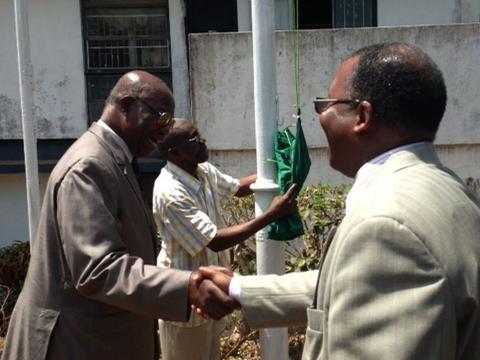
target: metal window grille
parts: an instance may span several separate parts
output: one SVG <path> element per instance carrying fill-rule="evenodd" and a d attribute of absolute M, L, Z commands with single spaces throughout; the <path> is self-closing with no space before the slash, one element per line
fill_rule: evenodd
<path fill-rule="evenodd" d="M 340 28 L 343 27 L 364 27 L 375 26 L 377 25 L 376 16 L 376 0 L 334 0 L 333 16 L 334 22 L 334 27 Z"/>
<path fill-rule="evenodd" d="M 167 0 L 145 0 L 82 0 L 83 15 L 83 30 L 85 46 L 85 54 L 88 112 L 89 124 L 99 118 L 109 92 L 120 76 L 132 69 L 144 69 L 163 79 L 167 84 L 171 86 L 171 68 L 169 30 Z"/>
<path fill-rule="evenodd" d="M 170 60 L 168 30 L 168 19 L 166 14 L 87 14 L 86 18 L 87 32 L 87 66 L 88 70 L 104 69 L 147 68 L 161 68 L 166 69 L 170 68 Z"/>

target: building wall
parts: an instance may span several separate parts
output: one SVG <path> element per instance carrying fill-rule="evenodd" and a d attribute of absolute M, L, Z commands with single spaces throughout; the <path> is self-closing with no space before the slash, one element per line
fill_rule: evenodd
<path fill-rule="evenodd" d="M 38 123 L 38 138 L 76 138 L 86 129 L 85 86 L 81 29 L 81 19 L 78 1 L 52 0 L 29 1 L 29 22 L 31 53 L 33 68 L 34 115 Z M 0 43 L 2 49 L 0 53 L 0 128 L 0 139 L 19 139 L 23 136 L 20 115 L 20 105 L 14 15 L 14 1 L 0 0 Z"/>
<path fill-rule="evenodd" d="M 0 214 L 0 227 L 1 231 L 0 236 L 0 247 L 7 245 L 16 241 L 28 241 L 29 237 L 27 203 L 25 187 L 26 182 L 24 174 L 0 174 Z M 48 178 L 48 174 L 40 174 L 39 178 L 41 194 L 43 196 Z"/>
<path fill-rule="evenodd" d="M 458 0 L 421 0 L 423 1 L 409 0 L 396 1 L 394 0 L 377 0 L 378 26 L 394 26 L 407 25 L 430 24 L 446 24 L 458 22 L 456 10 Z"/>
<path fill-rule="evenodd" d="M 400 1 L 394 0 L 378 0 L 378 26 L 385 26 L 411 25 L 430 24 L 440 24 L 463 23 L 478 22 L 480 13 L 480 0 L 474 0 L 404 0 Z"/>
<path fill-rule="evenodd" d="M 317 96 L 324 96 L 336 69 L 348 54 L 365 45 L 383 41 L 407 41 L 423 48 L 437 63 L 444 74 L 449 96 L 446 113 L 438 134 L 436 143 L 441 145 L 441 157 L 462 177 L 480 178 L 480 101 L 480 74 L 477 70 L 480 56 L 480 24 L 456 25 L 301 31 L 300 36 L 300 95 L 303 124 L 308 144 L 312 149 L 313 167 L 309 179 L 310 183 L 325 181 L 337 183 L 347 181 L 329 168 L 325 150 L 327 145 L 313 110 L 312 100 Z M 239 163 L 253 172 L 255 142 L 254 125 L 252 49 L 250 32 L 233 34 L 202 34 L 190 36 L 190 64 L 192 95 L 192 109 L 194 120 L 200 131 L 205 137 L 212 152 L 212 160 L 228 172 L 241 176 Z M 279 31 L 276 35 L 278 110 L 279 127 L 282 128 L 293 123 L 292 114 L 295 100 L 291 33 Z"/>
<path fill-rule="evenodd" d="M 439 24 L 480 22 L 480 0 L 474 0 L 378 0 L 377 4 L 378 26 L 395 26 L 406 25 Z M 291 18 L 292 0 L 275 0 L 275 7 L 276 29 L 281 29 L 286 30 L 291 28 Z M 251 0 L 237 0 L 238 12 L 239 31 L 251 31 Z"/>
<path fill-rule="evenodd" d="M 402 38 L 427 47 L 445 72 L 449 89 L 454 89 L 449 101 L 449 107 L 439 140 L 443 145 L 439 152 L 451 167 L 465 177 L 480 178 L 480 167 L 471 164 L 479 164 L 478 133 L 479 126 L 478 89 L 478 27 L 445 28 L 442 33 L 437 27 L 409 31 L 404 29 L 373 30 L 353 35 L 342 30 L 327 31 L 320 36 L 316 31 L 302 32 L 301 65 L 302 90 L 301 95 L 304 122 L 313 160 L 309 183 L 324 181 L 335 183 L 348 182 L 347 178 L 329 169 L 325 140 L 311 109 L 311 97 L 325 95 L 325 88 L 341 57 L 362 44 L 389 38 Z M 169 0 L 170 14 L 173 89 L 177 105 L 176 116 L 190 117 L 190 93 L 194 94 L 195 119 L 206 136 L 212 149 L 211 160 L 227 171 L 237 176 L 256 171 L 255 154 L 252 81 L 251 35 L 247 33 L 231 35 L 209 34 L 202 38 L 193 37 L 192 47 L 196 53 L 190 55 L 193 89 L 189 89 L 186 45 L 184 29 L 185 6 L 183 0 Z M 33 70 L 35 116 L 38 121 L 38 137 L 44 139 L 66 139 L 78 137 L 87 127 L 86 100 L 80 2 L 63 0 L 36 0 L 29 2 L 31 47 Z M 0 0 L 0 136 L 0 140 L 22 138 L 21 127 L 13 0 Z M 379 25 L 427 23 L 447 23 L 465 21 L 479 21 L 480 0 L 381 0 L 379 4 Z M 0 174 L 1 246 L 16 240 L 25 240 L 28 236 L 28 228 L 24 174 Z M 293 76 L 290 39 L 288 33 L 278 33 L 278 53 L 279 125 L 284 126 L 291 123 L 290 115 L 293 109 Z M 251 0 L 238 0 L 240 30 L 251 30 Z M 287 0 L 276 0 L 276 28 L 286 28 L 289 8 Z M 49 174 L 40 174 L 41 190 L 45 185 Z"/>
<path fill-rule="evenodd" d="M 29 1 L 29 23 L 34 92 L 34 115 L 38 123 L 38 138 L 43 139 L 70 139 L 79 137 L 87 128 L 87 111 L 80 1 L 52 0 Z M 20 103 L 14 16 L 14 0 L 0 0 L 0 141 L 7 140 L 22 139 L 22 126 L 20 114 Z M 28 240 L 28 224 L 27 205 L 24 174 L 0 174 L 0 227 L 2 231 L 0 235 L 0 248 L 16 240 Z M 190 116 L 188 68 L 184 24 L 185 11 L 184 0 L 169 0 L 170 16 L 173 83 L 176 100 L 176 115 L 186 117 Z M 22 163 L 17 158 L 5 160 L 9 154 L 1 154 L 0 166 Z M 48 172 L 39 174 L 42 194 L 48 178 Z"/>

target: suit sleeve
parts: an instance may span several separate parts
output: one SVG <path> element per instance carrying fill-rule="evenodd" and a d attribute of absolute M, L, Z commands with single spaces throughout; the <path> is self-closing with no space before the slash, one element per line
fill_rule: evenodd
<path fill-rule="evenodd" d="M 256 328 L 295 326 L 302 326 L 306 325 L 306 308 L 312 305 L 318 276 L 318 271 L 310 271 L 306 272 L 296 272 L 283 275 L 241 276 L 241 287 L 240 302 L 247 321 L 250 326 Z"/>
<path fill-rule="evenodd" d="M 456 357 L 448 352 L 448 344 L 455 339 L 454 305 L 449 290 L 449 285 L 440 265 L 417 235 L 413 231 L 394 219 L 382 217 L 376 217 L 365 220 L 352 229 L 335 251 L 331 272 L 331 292 L 325 294 L 329 299 L 329 308 L 324 309 L 326 316 L 324 328 L 328 329 L 324 335 L 324 349 L 332 359 L 414 359 L 450 359 Z"/>
<path fill-rule="evenodd" d="M 142 257 L 131 255 L 121 236 L 122 226 L 122 212 L 129 209 L 120 209 L 118 202 L 119 196 L 118 180 L 113 172 L 108 171 L 108 167 L 92 157 L 76 163 L 68 172 L 58 188 L 56 196 L 57 203 L 56 210 L 58 229 L 63 249 L 67 274 L 76 290 L 85 297 L 152 318 L 162 318 L 180 321 L 187 321 L 188 298 L 187 287 L 190 272 L 162 269 L 144 263 Z M 148 241 L 145 239 L 137 239 L 134 241 Z"/>

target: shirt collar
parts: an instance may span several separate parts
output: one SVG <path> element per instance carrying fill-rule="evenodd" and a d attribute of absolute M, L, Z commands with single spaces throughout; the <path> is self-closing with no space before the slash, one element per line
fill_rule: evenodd
<path fill-rule="evenodd" d="M 357 172 L 354 183 L 346 198 L 345 204 L 346 212 L 348 212 L 348 210 L 353 204 L 356 197 L 360 194 L 363 187 L 371 178 L 373 173 L 381 166 L 393 155 L 399 152 L 410 148 L 415 146 L 419 144 L 424 144 L 428 142 L 417 142 L 409 144 L 400 146 L 383 153 L 370 160 L 361 167 Z"/>
<path fill-rule="evenodd" d="M 109 132 L 112 136 L 114 140 L 120 147 L 125 154 L 130 163 L 133 159 L 133 155 L 127 144 L 125 142 L 114 130 L 101 119 L 97 121 L 97 124 Z"/>
<path fill-rule="evenodd" d="M 199 180 L 178 166 L 171 162 L 167 161 L 166 167 L 168 171 L 170 171 L 181 183 L 194 192 L 197 193 L 201 187 L 201 183 L 202 175 L 204 172 L 203 168 L 200 166 L 197 167 L 197 173 L 199 176 Z"/>

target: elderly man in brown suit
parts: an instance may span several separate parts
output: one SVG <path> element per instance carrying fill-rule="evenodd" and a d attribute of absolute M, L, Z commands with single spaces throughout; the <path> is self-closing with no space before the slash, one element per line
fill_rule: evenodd
<path fill-rule="evenodd" d="M 236 304 L 211 283 L 201 283 L 197 272 L 163 269 L 155 267 L 156 231 L 152 218 L 142 199 L 131 165 L 133 157 L 148 156 L 171 128 L 174 103 L 171 92 L 161 80 L 146 72 L 134 71 L 122 76 L 112 90 L 100 120 L 92 125 L 87 132 L 72 145 L 59 162 L 51 174 L 45 195 L 36 239 L 33 243 L 32 256 L 26 281 L 11 318 L 3 356 L 3 360 L 42 359 L 130 359 L 152 360 L 158 358 L 157 318 L 181 321 L 188 320 L 191 303 L 206 308 L 215 319 L 231 311 Z"/>

